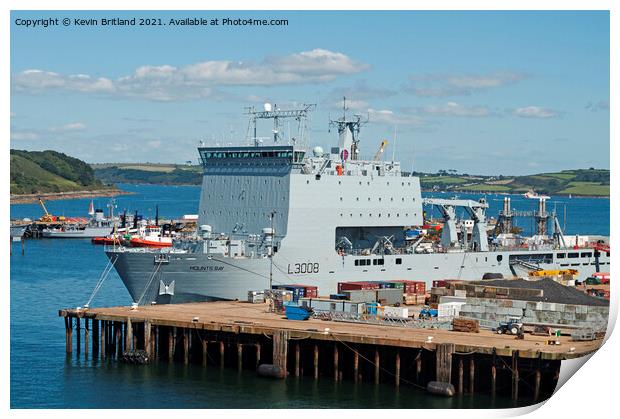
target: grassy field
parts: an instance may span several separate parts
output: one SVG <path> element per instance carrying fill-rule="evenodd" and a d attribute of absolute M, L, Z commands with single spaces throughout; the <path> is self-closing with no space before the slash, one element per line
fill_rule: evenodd
<path fill-rule="evenodd" d="M 459 190 L 469 191 L 484 192 L 505 192 L 510 191 L 509 187 L 503 185 L 491 184 L 476 184 L 478 185 L 462 186 L 456 188 Z"/>
<path fill-rule="evenodd" d="M 609 196 L 609 170 L 595 169 L 577 169 L 554 172 L 511 177 L 495 176 L 445 175 L 447 176 L 418 174 L 423 190 L 440 190 L 494 192 L 523 193 L 529 191 L 533 191 L 547 194 L 595 196 Z"/>
<path fill-rule="evenodd" d="M 610 192 L 610 185 L 601 185 L 597 183 L 591 182 L 570 182 L 567 188 L 564 189 L 559 192 L 561 194 L 568 194 L 588 196 L 609 196 Z"/>
<path fill-rule="evenodd" d="M 459 177 L 449 176 L 428 176 L 420 179 L 423 183 L 446 184 L 459 184 L 468 182 L 468 180 Z"/>

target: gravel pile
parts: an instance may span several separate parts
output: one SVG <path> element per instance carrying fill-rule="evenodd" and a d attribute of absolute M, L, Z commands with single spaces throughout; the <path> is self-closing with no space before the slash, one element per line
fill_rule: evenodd
<path fill-rule="evenodd" d="M 484 285 L 496 287 L 516 288 L 525 289 L 534 289 L 543 290 L 543 297 L 532 297 L 522 298 L 522 300 L 547 302 L 577 305 L 600 306 L 609 306 L 609 301 L 588 295 L 572 287 L 565 286 L 549 278 L 544 278 L 539 280 L 509 279 L 504 279 L 477 281 L 472 283 L 479 285 Z"/>

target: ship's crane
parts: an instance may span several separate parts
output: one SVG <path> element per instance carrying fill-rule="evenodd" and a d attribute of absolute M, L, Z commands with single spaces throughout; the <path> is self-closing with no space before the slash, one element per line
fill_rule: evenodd
<path fill-rule="evenodd" d="M 42 199 L 39 196 L 39 203 L 43 210 L 45 214 L 40 219 L 40 221 L 45 222 L 54 222 L 56 217 L 55 217 L 49 213 Z"/>
<path fill-rule="evenodd" d="M 379 148 L 377 152 L 374 157 L 374 161 L 378 161 L 382 159 L 381 158 L 386 146 L 387 146 L 388 142 L 387 140 L 383 140 L 381 143 Z"/>

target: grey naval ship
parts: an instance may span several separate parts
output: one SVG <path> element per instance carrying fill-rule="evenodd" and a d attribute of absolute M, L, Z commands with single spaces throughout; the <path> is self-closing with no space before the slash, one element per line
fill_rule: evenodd
<path fill-rule="evenodd" d="M 591 244 L 570 242 L 564 235 L 554 211 L 548 212 L 543 198 L 539 200 L 537 209 L 526 215 L 535 218 L 536 234 L 525 238 L 512 232 L 513 218 L 522 215 L 510 208 L 510 198 L 506 198 L 493 233 L 489 233 L 485 201 L 422 198 L 419 178 L 401 171 L 400 163 L 381 159 L 384 142 L 376 156 L 362 158 L 359 153 L 360 129 L 367 121 L 358 115 L 343 115 L 329 124 L 338 131 L 338 145 L 327 152 L 318 146 L 309 151 L 306 136 L 307 121 L 313 105 L 285 111 L 266 103 L 263 110 L 250 109 L 246 146 L 199 146 L 198 150 L 204 172 L 199 205 L 199 221 L 195 236 L 179 240 L 169 249 L 107 247 L 105 252 L 136 304 L 245 299 L 249 290 L 265 290 L 270 284 L 299 283 L 318 286 L 322 296 L 336 292 L 338 281 L 411 279 L 429 282 L 438 279 L 480 280 L 487 273 L 501 274 L 505 277 L 524 276 L 530 271 L 541 269 L 576 269 L 581 280 L 599 270 L 610 271 L 610 254 Z M 427 234 L 411 235 L 412 231 L 424 225 L 423 211 L 424 205 L 434 205 L 443 215 L 443 229 L 435 241 Z M 257 120 L 273 120 L 273 138 L 257 138 Z M 286 119 L 297 125 L 297 136 L 285 139 L 282 128 Z M 457 220 L 457 210 L 470 216 L 465 220 Z"/>

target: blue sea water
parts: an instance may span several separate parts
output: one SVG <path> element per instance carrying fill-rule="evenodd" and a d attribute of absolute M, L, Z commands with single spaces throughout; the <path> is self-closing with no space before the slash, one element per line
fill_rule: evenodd
<path fill-rule="evenodd" d="M 510 407 L 513 403 L 508 399 L 464 396 L 450 399 L 434 397 L 407 385 L 396 389 L 389 385 L 377 386 L 367 383 L 338 382 L 304 379 L 268 380 L 257 377 L 254 373 L 162 363 L 148 366 L 132 366 L 109 361 L 102 362 L 88 358 L 65 355 L 64 322 L 57 316 L 59 308 L 81 306 L 86 302 L 107 261 L 101 247 L 91 245 L 88 240 L 27 240 L 23 256 L 19 244 L 13 244 L 10 269 L 11 321 L 10 363 L 11 407 L 20 408 L 430 408 Z M 178 217 L 184 214 L 196 214 L 200 187 L 184 186 L 120 185 L 136 194 L 117 197 L 117 212 L 124 210 L 154 217 L 156 204 L 162 217 Z M 563 205 L 567 203 L 566 233 L 571 234 L 609 234 L 609 199 L 598 199 L 554 197 L 548 205 L 550 209 L 556 205 L 560 214 L 564 213 Z M 113 273 L 104 284 L 93 302 L 93 306 L 127 305 L 132 301 L 117 275 Z M 90 199 L 47 201 L 48 210 L 55 215 L 85 216 Z M 11 205 L 11 218 L 38 218 L 42 211 L 37 204 Z M 513 207 L 522 210 L 534 209 L 535 201 L 513 196 Z M 503 196 L 489 196 L 489 215 L 495 215 L 503 203 Z M 105 209 L 108 198 L 95 199 L 96 206 Z M 461 198 L 477 199 L 481 196 L 461 194 Z M 521 227 L 530 228 L 529 220 L 523 220 Z M 439 198 L 448 194 L 433 194 Z"/>

